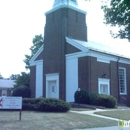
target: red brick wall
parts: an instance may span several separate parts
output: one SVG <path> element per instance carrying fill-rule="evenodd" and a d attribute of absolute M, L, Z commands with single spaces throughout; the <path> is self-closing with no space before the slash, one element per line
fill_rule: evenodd
<path fill-rule="evenodd" d="M 31 66 L 30 69 L 30 83 L 31 93 L 31 97 L 35 97 L 35 93 L 36 89 L 35 86 L 36 88 L 36 66 Z"/>
<path fill-rule="evenodd" d="M 89 61 L 88 57 L 82 57 L 78 59 L 78 80 L 79 78 L 78 82 L 78 86 L 81 88 L 89 91 L 89 70 L 88 72 L 89 68 L 89 63 L 88 65 Z"/>
<path fill-rule="evenodd" d="M 82 51 L 78 49 L 71 45 L 67 43 L 66 44 L 66 54 L 74 53 L 78 52 Z"/>
<path fill-rule="evenodd" d="M 110 94 L 117 98 L 117 99 L 119 103 L 119 93 L 118 80 L 118 63 L 114 61 L 111 61 L 110 64 Z"/>
<path fill-rule="evenodd" d="M 43 58 L 43 51 L 42 51 L 35 60 L 35 61 L 40 60 L 44 59 Z"/>
<path fill-rule="evenodd" d="M 82 57 L 78 59 L 78 67 L 79 87 L 80 87 L 89 91 L 90 92 L 94 92 L 98 93 L 98 78 L 102 78 L 102 75 L 105 74 L 107 79 L 110 79 L 110 94 L 114 96 L 118 101 L 120 103 L 130 105 L 130 81 L 129 83 L 130 75 L 130 66 L 128 64 L 120 63 L 119 62 L 119 66 L 117 62 L 113 61 L 112 61 L 109 63 L 98 62 L 96 57 Z M 121 95 L 119 94 L 118 75 L 118 66 L 126 68 L 127 82 L 127 95 Z M 126 98 L 126 100 L 123 99 Z"/>
<path fill-rule="evenodd" d="M 11 90 L 7 90 L 7 96 L 11 96 Z"/>
<path fill-rule="evenodd" d="M 76 11 L 69 9 L 68 12 L 68 36 L 70 36 L 74 38 L 79 39 L 86 41 L 87 41 L 87 34 L 86 19 L 86 15 Z"/>
<path fill-rule="evenodd" d="M 2 90 L 0 90 L 0 96 L 2 96 Z"/>

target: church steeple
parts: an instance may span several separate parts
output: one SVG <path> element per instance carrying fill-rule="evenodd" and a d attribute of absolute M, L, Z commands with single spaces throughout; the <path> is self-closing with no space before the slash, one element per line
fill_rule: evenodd
<path fill-rule="evenodd" d="M 55 87 L 57 93 L 55 98 L 59 98 L 63 100 L 66 100 L 66 69 L 66 59 L 66 54 L 71 54 L 75 53 L 80 50 L 73 46 L 74 45 L 67 44 L 70 42 L 66 41 L 66 37 L 70 37 L 74 39 L 78 39 L 83 41 L 87 41 L 87 36 L 86 17 L 86 12 L 81 9 L 79 9 L 78 5 L 77 0 L 55 0 L 52 9 L 47 12 L 46 13 L 46 22 L 44 32 L 44 48 L 43 57 L 44 61 L 43 70 L 43 80 L 44 78 L 43 85 L 43 92 L 46 98 L 47 97 L 52 96 L 50 92 L 52 87 Z"/>
<path fill-rule="evenodd" d="M 72 6 L 78 8 L 78 4 L 77 0 L 55 0 L 53 6 L 53 8 L 55 8 L 59 6 Z"/>

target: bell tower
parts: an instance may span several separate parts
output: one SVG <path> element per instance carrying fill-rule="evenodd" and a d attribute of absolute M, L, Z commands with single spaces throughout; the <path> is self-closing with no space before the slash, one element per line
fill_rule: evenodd
<path fill-rule="evenodd" d="M 86 17 L 86 12 L 79 8 L 77 0 L 54 0 L 54 3 L 52 9 L 45 13 L 46 17 L 46 28 L 49 24 L 53 23 L 53 27 L 60 26 L 58 27 L 60 30 L 61 25 L 62 26 L 61 30 L 65 29 L 66 33 L 65 32 L 64 36 L 69 36 L 76 39 L 87 41 L 87 34 Z M 53 31 L 58 31 L 57 29 Z M 48 28 L 47 30 L 49 30 Z M 52 33 L 52 30 L 51 31 Z"/>
<path fill-rule="evenodd" d="M 46 22 L 44 32 L 44 45 L 43 64 L 43 94 L 44 97 L 48 97 L 48 91 L 51 91 L 47 88 L 51 87 L 47 84 L 54 82 L 59 88 L 56 89 L 59 94 L 59 98 L 65 100 L 66 98 L 66 57 L 65 59 L 66 51 L 66 46 L 67 44 L 65 39 L 66 35 L 67 37 L 71 37 L 75 39 L 84 40 L 82 41 L 87 41 L 87 35 L 86 16 L 86 12 L 79 8 L 77 0 L 55 0 L 53 5 L 52 9 L 45 13 L 46 17 Z M 51 79 L 53 77 L 57 77 L 54 79 Z M 52 80 L 51 82 L 50 79 Z M 57 80 L 55 81 L 56 78 Z"/>

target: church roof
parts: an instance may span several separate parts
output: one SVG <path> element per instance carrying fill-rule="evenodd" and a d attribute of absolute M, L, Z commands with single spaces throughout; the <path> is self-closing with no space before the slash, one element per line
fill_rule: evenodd
<path fill-rule="evenodd" d="M 0 80 L 0 88 L 13 88 L 14 84 L 15 84 L 14 80 L 1 79 Z"/>
<path fill-rule="evenodd" d="M 67 37 L 66 36 L 66 41 L 72 45 L 83 51 L 86 51 L 91 50 L 99 52 L 108 54 L 116 56 L 130 59 L 130 55 L 127 54 L 129 53 L 125 50 L 124 52 L 118 48 L 120 47 L 118 45 L 116 48 L 112 46 L 100 43 L 89 41 L 85 42 L 87 41 L 83 41 Z"/>

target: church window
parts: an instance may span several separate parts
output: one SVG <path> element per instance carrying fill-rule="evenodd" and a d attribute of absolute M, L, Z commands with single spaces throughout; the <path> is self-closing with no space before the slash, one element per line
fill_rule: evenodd
<path fill-rule="evenodd" d="M 119 88 L 120 94 L 126 94 L 126 69 L 121 67 L 119 67 Z"/>
<path fill-rule="evenodd" d="M 98 93 L 100 94 L 104 94 L 109 95 L 110 93 L 110 79 L 99 78 L 98 81 Z"/>

